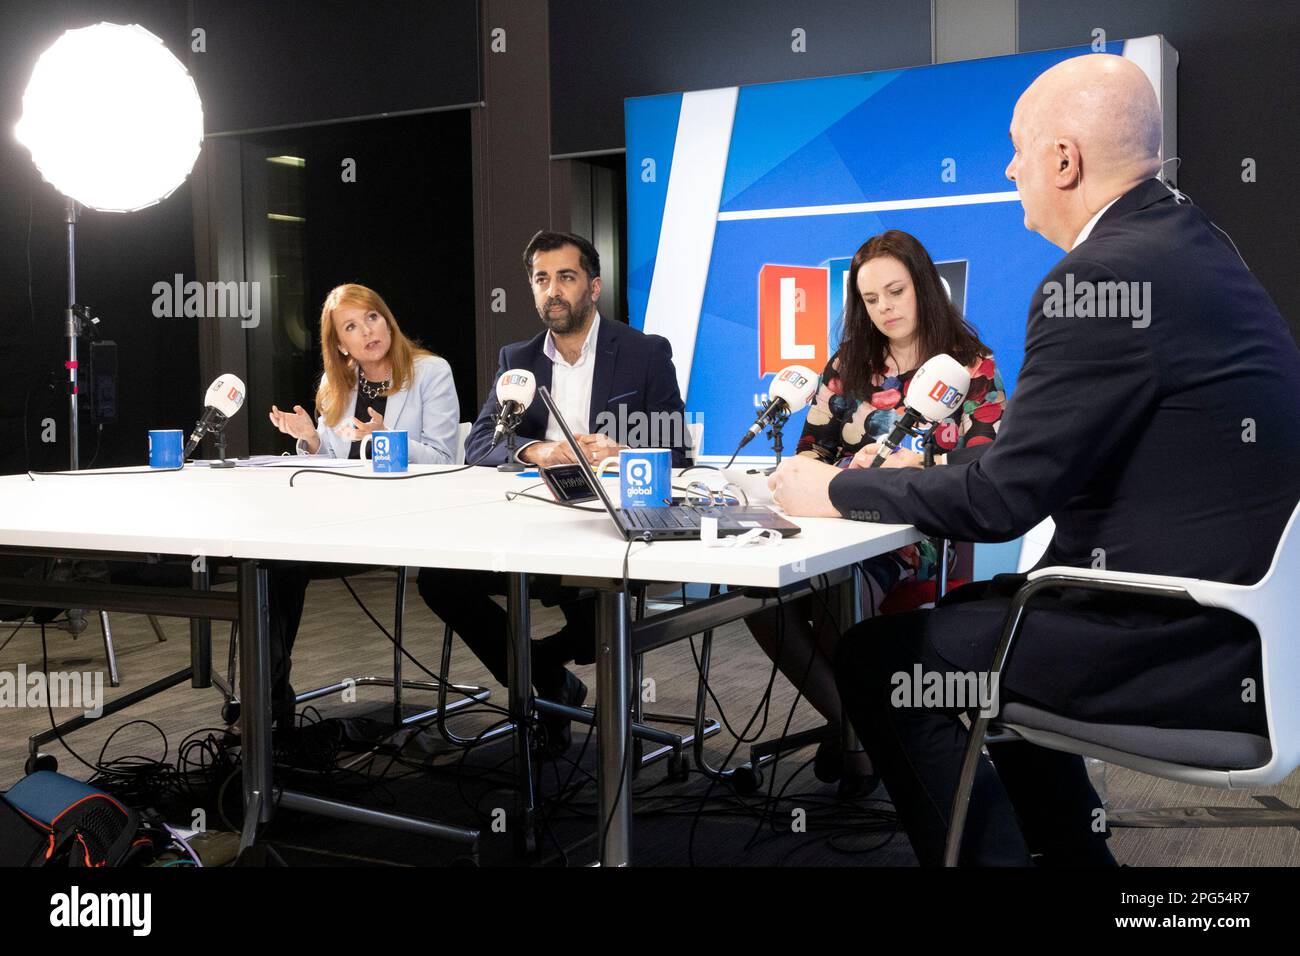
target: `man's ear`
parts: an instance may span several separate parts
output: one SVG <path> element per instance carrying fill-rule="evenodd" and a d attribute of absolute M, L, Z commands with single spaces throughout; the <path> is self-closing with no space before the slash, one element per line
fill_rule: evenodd
<path fill-rule="evenodd" d="M 1077 184 L 1081 174 L 1081 155 L 1077 144 L 1073 140 L 1061 138 L 1056 140 L 1053 147 L 1053 161 L 1056 165 L 1053 174 L 1056 187 L 1065 189 L 1072 188 Z"/>
<path fill-rule="evenodd" d="M 591 280 L 591 296 L 594 303 L 598 299 L 602 288 L 601 278 L 598 276 Z"/>

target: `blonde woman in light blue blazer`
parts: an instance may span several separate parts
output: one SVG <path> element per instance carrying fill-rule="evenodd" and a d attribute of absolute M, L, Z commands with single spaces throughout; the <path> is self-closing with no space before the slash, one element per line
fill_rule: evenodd
<path fill-rule="evenodd" d="M 316 399 L 317 422 L 299 405 L 290 413 L 273 406 L 269 417 L 280 431 L 297 439 L 296 453 L 343 459 L 360 457 L 361 441 L 373 431 L 399 430 L 408 432 L 409 461 L 414 464 L 449 464 L 454 462 L 459 420 L 459 408 L 451 368 L 445 360 L 418 347 L 403 334 L 381 296 L 363 285 L 347 284 L 331 290 L 322 309 L 321 328 L 323 371 Z"/>
<path fill-rule="evenodd" d="M 325 456 L 338 459 L 360 458 L 361 440 L 376 430 L 406 430 L 411 464 L 454 464 L 460 414 L 451 369 L 446 361 L 418 347 L 402 333 L 388 307 L 377 293 L 363 285 L 347 284 L 330 291 L 322 308 L 321 329 L 323 371 L 316 399 L 317 422 L 299 405 L 290 412 L 271 407 L 270 419 L 281 432 L 296 439 L 297 454 Z M 277 562 L 270 565 L 268 600 L 270 621 L 269 637 L 273 718 L 280 732 L 293 729 L 296 696 L 289 682 L 292 650 L 311 579 L 344 577 L 354 569 L 343 565 L 300 562 Z"/>

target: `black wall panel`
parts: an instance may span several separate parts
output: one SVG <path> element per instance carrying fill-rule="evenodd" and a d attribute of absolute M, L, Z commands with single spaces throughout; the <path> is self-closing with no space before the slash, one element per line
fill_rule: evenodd
<path fill-rule="evenodd" d="M 550 7 L 550 57 L 552 108 L 552 153 L 558 154 L 623 148 L 623 101 L 626 97 L 923 65 L 931 62 L 931 5 L 929 0 L 730 0 L 713 3 L 684 0 L 552 0 Z M 802 30 L 805 52 L 795 52 L 794 30 Z"/>
<path fill-rule="evenodd" d="M 1179 53 L 1178 104 L 1179 186 L 1228 233 L 1300 338 L 1300 245 L 1295 224 L 1300 220 L 1300 191 L 1294 182 L 1295 157 L 1300 151 L 1300 70 L 1297 66 L 1297 50 L 1300 46 L 1300 11 L 1291 3 L 1227 2 L 1220 0 L 1082 0 L 1066 4 L 1047 0 L 1019 0 L 1019 43 L 1023 52 L 1092 42 L 1092 29 L 1103 28 L 1109 40 L 1162 33 Z M 1242 163 L 1247 157 L 1256 160 L 1257 182 L 1242 182 Z"/>
<path fill-rule="evenodd" d="M 190 27 L 204 30 L 205 53 L 191 52 L 189 61 L 205 106 L 205 128 L 208 133 L 268 128 L 477 102 L 480 98 L 478 58 L 478 8 L 476 0 L 320 0 L 289 2 L 274 0 L 190 0 Z"/>

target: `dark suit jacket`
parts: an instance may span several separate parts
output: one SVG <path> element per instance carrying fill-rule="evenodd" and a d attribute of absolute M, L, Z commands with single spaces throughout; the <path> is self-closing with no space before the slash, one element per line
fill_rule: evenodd
<path fill-rule="evenodd" d="M 829 486 L 832 502 L 848 518 L 913 523 L 927 533 L 974 541 L 1012 540 L 1051 515 L 1057 531 L 1040 565 L 1066 565 L 1195 577 L 1245 584 L 1262 578 L 1300 493 L 1300 351 L 1268 294 L 1198 207 L 1178 203 L 1166 186 L 1149 179 L 1119 198 L 1098 221 L 1088 239 L 1063 258 L 1037 288 L 1029 310 L 1024 364 L 996 440 L 976 461 L 926 470 L 852 470 L 836 477 Z M 1116 647 L 1088 646 L 1081 632 L 1042 634 L 1040 653 L 1031 650 L 1030 624 L 1014 657 L 1046 669 L 1076 655 L 1094 690 L 1132 677 L 1132 670 L 1179 653 L 1156 628 L 1143 641 Z M 1053 314 L 1055 285 L 1076 290 L 1106 282 L 1138 283 L 1147 317 L 1069 317 Z M 974 663 L 988 635 L 964 633 L 955 622 L 932 635 L 941 654 Z M 1079 680 L 1035 674 L 1034 686 L 1089 693 Z"/>
<path fill-rule="evenodd" d="M 679 424 L 674 430 L 680 440 L 674 443 L 665 435 L 659 436 L 659 447 L 672 447 L 674 466 L 686 465 L 686 442 L 683 405 L 672 360 L 671 344 L 661 336 L 647 335 L 624 324 L 602 317 L 597 338 L 588 427 L 594 432 L 598 429 L 600 415 L 607 412 L 618 420 L 621 406 L 624 416 L 635 414 L 672 413 Z M 495 383 L 507 369 L 522 368 L 532 371 L 539 387 L 552 385 L 552 364 L 543 351 L 545 331 L 527 342 L 513 343 L 502 348 L 494 384 L 466 441 L 466 461 L 475 462 L 490 446 L 498 405 Z M 535 398 L 524 415 L 516 434 L 523 440 L 545 440 L 549 414 L 540 398 Z M 507 460 L 504 441 L 479 464 L 496 465 Z M 651 441 L 649 425 L 641 429 Z"/>

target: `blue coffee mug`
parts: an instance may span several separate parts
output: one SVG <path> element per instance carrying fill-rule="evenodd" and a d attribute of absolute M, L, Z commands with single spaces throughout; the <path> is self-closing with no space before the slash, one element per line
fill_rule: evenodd
<path fill-rule="evenodd" d="M 180 468 L 183 464 L 184 432 L 180 430 L 149 430 L 148 437 L 149 468 L 164 469 Z"/>
<path fill-rule="evenodd" d="M 619 455 L 621 503 L 623 509 L 650 507 L 666 507 L 672 504 L 672 455 L 669 449 L 621 449 Z"/>
<path fill-rule="evenodd" d="M 408 435 L 406 431 L 386 431 L 373 431 L 363 442 L 361 452 L 362 457 L 366 457 L 366 443 L 369 443 L 370 450 L 371 470 L 376 473 L 404 473 L 408 471 Z"/>

